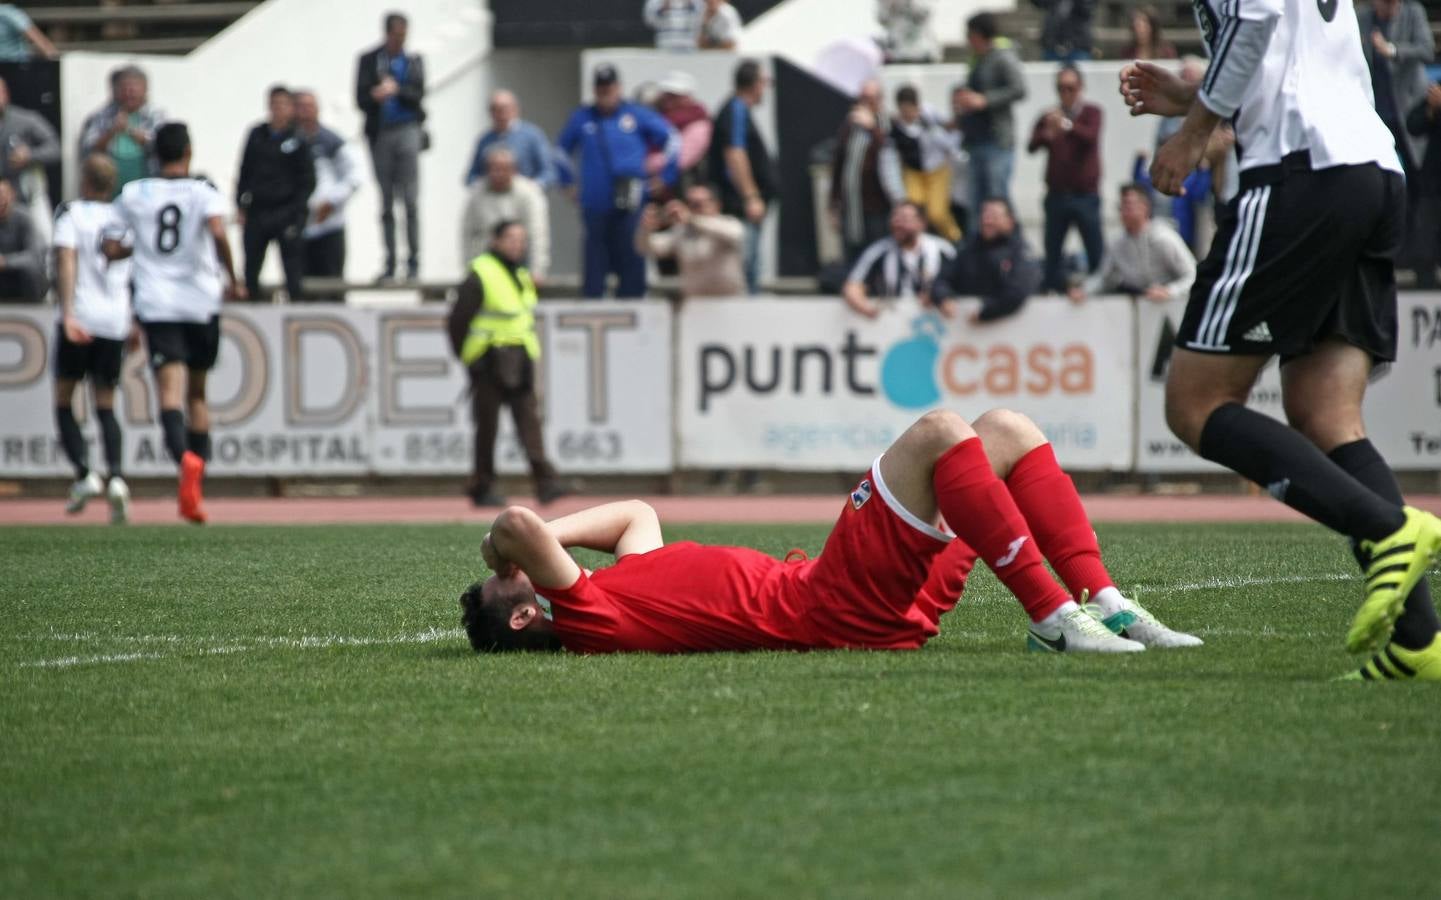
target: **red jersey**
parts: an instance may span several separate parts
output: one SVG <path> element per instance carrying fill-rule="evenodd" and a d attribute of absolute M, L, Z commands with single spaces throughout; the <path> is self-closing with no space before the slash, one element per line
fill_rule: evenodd
<path fill-rule="evenodd" d="M 613 566 L 580 576 L 569 588 L 537 591 L 551 602 L 556 634 L 566 648 L 581 653 L 636 651 L 661 653 L 824 648 L 916 649 L 937 633 L 939 616 L 955 604 L 976 556 L 963 544 L 892 509 L 888 492 L 874 470 L 851 495 L 819 558 L 789 564 L 752 549 L 683 542 L 624 557 Z"/>

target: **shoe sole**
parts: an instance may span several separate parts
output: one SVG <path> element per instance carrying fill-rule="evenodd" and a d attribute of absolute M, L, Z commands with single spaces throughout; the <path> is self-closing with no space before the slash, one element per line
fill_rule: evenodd
<path fill-rule="evenodd" d="M 1366 600 L 1358 611 L 1347 634 L 1346 647 L 1351 653 L 1376 653 L 1385 644 L 1404 605 L 1406 599 L 1441 553 L 1441 522 L 1430 516 L 1427 526 L 1419 537 L 1408 568 L 1398 587 L 1388 594 L 1374 595 Z"/>

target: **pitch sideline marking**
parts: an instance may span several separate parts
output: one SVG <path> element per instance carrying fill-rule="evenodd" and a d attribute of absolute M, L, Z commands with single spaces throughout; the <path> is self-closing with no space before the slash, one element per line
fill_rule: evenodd
<path fill-rule="evenodd" d="M 68 668 L 81 665 L 116 663 L 158 659 L 189 655 L 225 655 L 266 648 L 307 650 L 337 647 L 354 647 L 427 644 L 464 637 L 464 630 L 431 628 L 420 632 L 389 637 L 307 636 L 296 638 L 263 636 L 239 640 L 234 639 L 202 638 L 191 639 L 169 635 L 111 636 L 79 633 L 41 636 L 48 639 L 89 641 L 96 640 L 114 640 L 133 643 L 158 643 L 176 645 L 191 643 L 201 645 L 192 650 L 187 648 L 163 653 L 154 652 L 76 656 L 26 661 L 17 664 L 22 668 Z"/>

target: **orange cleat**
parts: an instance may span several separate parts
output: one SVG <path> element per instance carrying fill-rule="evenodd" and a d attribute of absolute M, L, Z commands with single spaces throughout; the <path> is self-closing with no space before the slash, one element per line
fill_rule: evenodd
<path fill-rule="evenodd" d="M 181 470 L 178 493 L 180 517 L 198 524 L 204 524 L 208 518 L 203 508 L 202 483 L 205 466 L 204 460 L 194 452 L 186 451 L 182 457 L 180 465 Z"/>

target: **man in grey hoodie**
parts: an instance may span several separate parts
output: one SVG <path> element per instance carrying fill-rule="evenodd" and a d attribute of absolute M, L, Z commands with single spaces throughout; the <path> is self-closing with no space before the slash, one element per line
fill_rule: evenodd
<path fill-rule="evenodd" d="M 1009 188 L 1015 157 L 1015 129 L 1013 105 L 1026 96 L 1024 73 L 1011 41 L 999 35 L 994 14 L 982 12 L 967 20 L 967 41 L 973 53 L 965 86 L 953 96 L 954 108 L 963 137 L 963 146 L 970 157 L 971 189 L 971 208 L 976 210 L 985 199 L 998 197 L 1009 200 Z"/>

